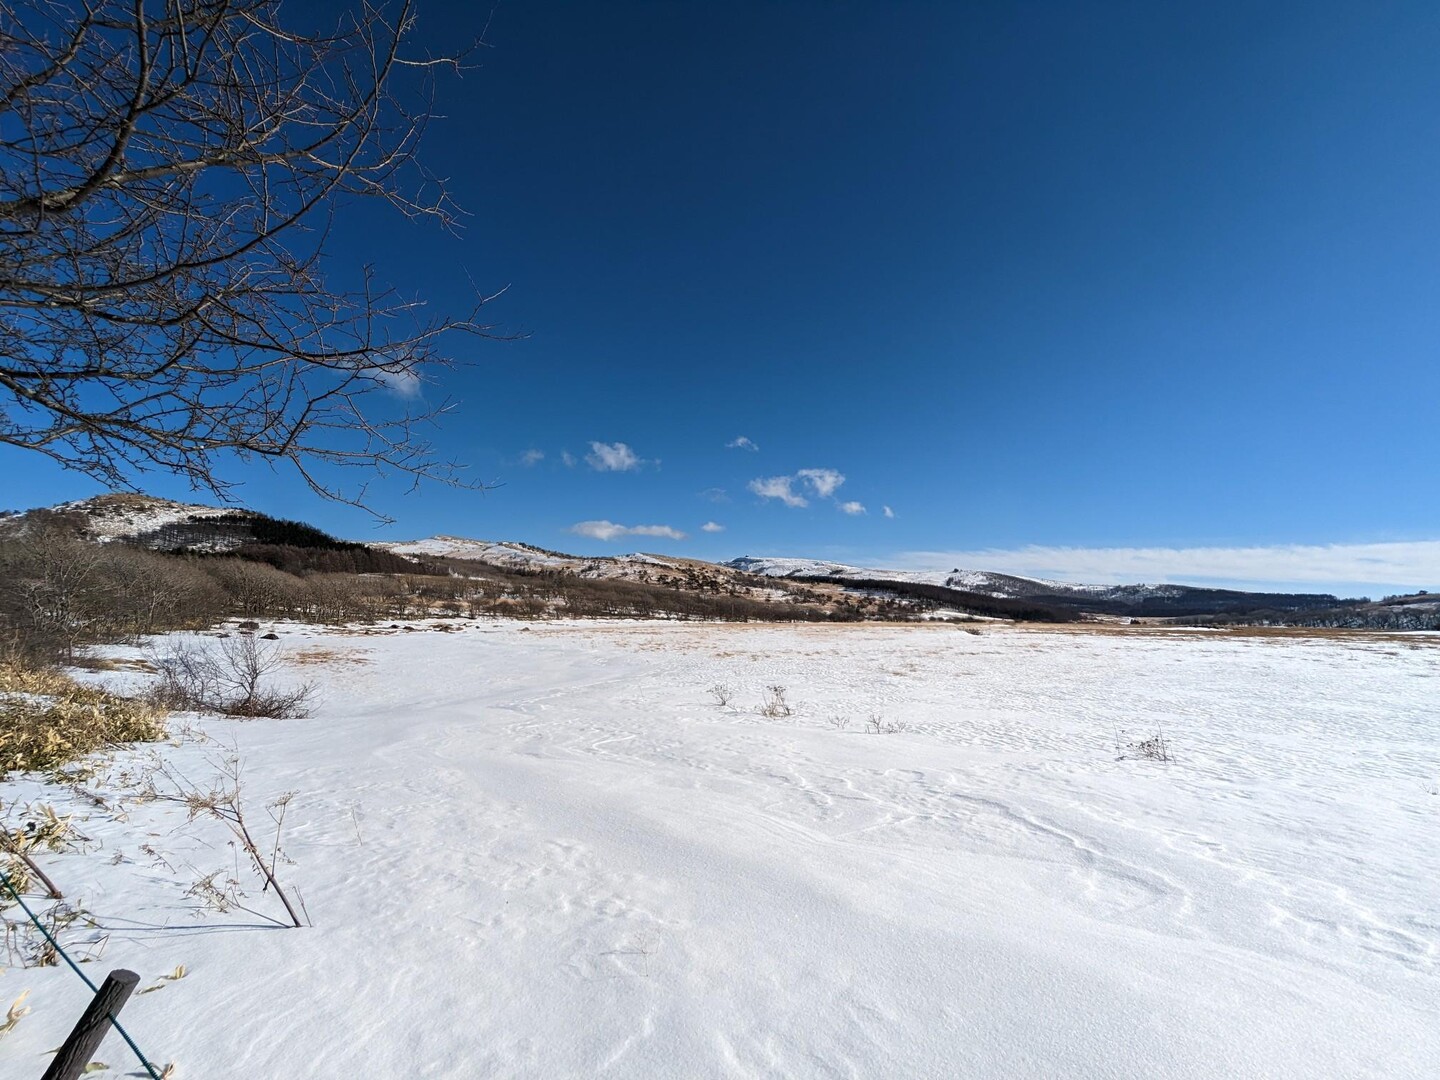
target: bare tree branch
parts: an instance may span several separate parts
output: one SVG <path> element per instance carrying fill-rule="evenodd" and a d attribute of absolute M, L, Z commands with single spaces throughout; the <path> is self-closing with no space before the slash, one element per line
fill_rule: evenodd
<path fill-rule="evenodd" d="M 340 286 L 324 256 L 334 213 L 353 197 L 380 200 L 408 216 L 454 229 L 460 216 L 442 181 L 419 166 L 414 152 L 431 113 L 434 71 L 459 67 L 461 56 L 406 55 L 405 40 L 415 21 L 410 0 L 389 11 L 364 1 L 327 34 L 282 25 L 278 0 L 25 0 L 0 6 L 0 441 L 33 450 L 117 488 L 132 488 L 138 475 L 161 468 L 226 498 L 222 467 L 231 456 L 289 462 L 316 492 L 361 506 L 364 492 L 339 489 L 328 466 L 344 465 L 462 484 L 457 465 L 440 457 L 422 430 L 452 407 L 421 400 L 431 372 L 452 363 L 443 343 L 456 334 L 499 337 L 480 317 L 484 295 L 463 316 L 431 316 L 423 301 L 381 286 L 367 265 L 355 285 Z"/>

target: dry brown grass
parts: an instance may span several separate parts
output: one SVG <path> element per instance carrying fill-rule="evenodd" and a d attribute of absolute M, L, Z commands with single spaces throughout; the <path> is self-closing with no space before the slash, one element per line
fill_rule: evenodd
<path fill-rule="evenodd" d="M 346 665 L 369 665 L 371 661 L 368 656 L 362 654 L 318 647 L 297 650 L 286 658 L 289 663 L 299 665 L 325 665 L 329 664 Z"/>
<path fill-rule="evenodd" d="M 126 671 L 146 673 L 154 673 L 155 667 L 143 658 L 77 656 L 68 663 L 75 668 L 92 671 Z"/>
<path fill-rule="evenodd" d="M 144 702 L 123 697 L 80 684 L 56 672 L 31 668 L 11 661 L 0 661 L 0 777 L 12 771 L 51 770 L 95 751 L 119 743 L 160 741 L 166 737 L 165 713 Z"/>

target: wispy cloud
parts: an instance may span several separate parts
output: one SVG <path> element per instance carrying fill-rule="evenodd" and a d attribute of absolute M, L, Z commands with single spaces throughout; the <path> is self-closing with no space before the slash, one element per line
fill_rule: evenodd
<path fill-rule="evenodd" d="M 957 568 L 988 570 L 1069 581 L 1108 584 L 1169 582 L 1250 588 L 1298 588 L 1324 592 L 1353 590 L 1377 592 L 1440 587 L 1440 540 L 1346 544 L 1171 548 L 1082 548 L 1031 546 L 1021 548 L 907 552 L 896 560 L 901 567 L 939 569 Z"/>
<path fill-rule="evenodd" d="M 893 519 L 896 515 L 892 508 L 888 505 L 884 505 L 882 508 L 884 517 L 888 519 Z"/>
<path fill-rule="evenodd" d="M 759 448 L 755 442 L 746 436 L 740 435 L 733 440 L 725 444 L 726 448 L 737 448 L 751 451 L 758 452 Z"/>
<path fill-rule="evenodd" d="M 727 492 L 724 488 L 712 487 L 699 492 L 699 496 L 713 503 L 727 503 L 731 501 Z"/>
<path fill-rule="evenodd" d="M 776 499 L 788 506 L 797 508 L 808 506 L 808 500 L 793 490 L 795 479 L 790 476 L 777 476 L 766 478 L 756 478 L 747 485 L 750 491 L 764 499 Z"/>
<path fill-rule="evenodd" d="M 706 533 L 718 533 L 725 530 L 725 526 L 713 521 L 708 521 L 701 526 L 701 530 Z"/>
<path fill-rule="evenodd" d="M 845 476 L 836 470 L 825 468 L 809 468 L 798 470 L 796 476 L 810 486 L 818 497 L 825 498 L 831 497 L 838 488 L 845 483 Z"/>
<path fill-rule="evenodd" d="M 590 444 L 591 450 L 584 460 L 596 471 L 636 471 L 645 463 L 627 444 L 620 442 L 609 444 L 592 440 Z"/>
<path fill-rule="evenodd" d="M 521 457 L 521 464 L 525 466 L 532 466 L 537 464 L 545 459 L 546 455 L 543 450 L 535 449 L 528 449 Z"/>
<path fill-rule="evenodd" d="M 840 511 L 849 515 L 862 515 L 866 514 L 866 509 L 864 505 L 857 501 L 848 501 L 839 504 L 838 508 Z"/>
<path fill-rule="evenodd" d="M 606 520 L 581 521 L 569 527 L 567 531 L 573 534 L 603 541 L 609 541 L 629 536 L 659 537 L 675 540 L 684 540 L 688 534 L 667 525 L 646 525 L 626 526 Z"/>
<path fill-rule="evenodd" d="M 572 468 L 576 466 L 577 460 L 574 455 L 567 450 L 563 450 L 561 454 L 561 462 L 568 468 Z"/>

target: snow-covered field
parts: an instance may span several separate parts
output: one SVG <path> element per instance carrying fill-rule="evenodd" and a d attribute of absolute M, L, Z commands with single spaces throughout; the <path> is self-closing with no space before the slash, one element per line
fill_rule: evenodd
<path fill-rule="evenodd" d="M 200 724 L 245 759 L 246 799 L 262 823 L 265 799 L 292 789 L 281 878 L 301 892 L 314 928 L 268 929 L 252 914 L 211 912 L 184 891 L 203 873 L 236 865 L 222 832 L 167 803 L 131 803 L 124 819 L 24 780 L 0 785 L 0 799 L 44 798 L 78 813 L 88 852 L 41 857 L 52 877 L 93 912 L 109 943 L 92 972 L 128 965 L 161 990 L 133 998 L 123 1016 L 138 1042 L 179 1077 L 1431 1077 L 1440 1071 L 1440 647 L 1434 636 L 1342 638 L 948 627 L 472 623 L 457 631 L 364 636 L 292 630 L 281 640 L 324 691 L 311 719 Z M 89 996 L 69 970 L 9 968 L 0 979 L 0 1013 L 25 988 L 34 1011 L 0 1039 L 0 1077 L 34 1078 Z M 193 740 L 160 753 L 197 783 L 220 748 Z M 1115 752 L 1160 727 L 1176 758 L 1167 764 Z M 756 714 L 766 686 L 784 686 L 796 714 L 777 721 Z M 112 1035 L 100 1052 L 112 1075 L 135 1075 L 127 1049 Z M 276 910 L 240 870 L 253 907 Z M 717 683 L 736 691 L 728 708 L 706 691 Z M 868 733 L 870 715 L 906 731 Z"/>

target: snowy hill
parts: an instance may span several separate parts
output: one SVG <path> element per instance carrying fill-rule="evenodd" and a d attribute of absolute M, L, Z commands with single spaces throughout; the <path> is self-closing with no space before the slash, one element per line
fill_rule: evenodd
<path fill-rule="evenodd" d="M 366 545 L 339 540 L 306 523 L 276 518 L 250 509 L 184 503 L 143 495 L 113 494 L 0 517 L 0 529 L 22 532 L 34 525 L 57 527 L 82 539 L 102 544 L 123 543 L 165 552 L 238 553 L 279 546 L 292 548 L 358 552 L 370 549 Z M 408 562 L 388 553 L 371 552 L 376 558 L 364 559 L 366 570 L 398 572 L 407 568 Z"/>
<path fill-rule="evenodd" d="M 589 578 L 649 579 L 656 570 L 680 571 L 694 560 L 663 558 L 642 553 L 633 553 L 610 557 L 585 557 L 548 550 L 520 542 L 483 540 L 444 535 L 439 535 L 422 540 L 376 543 L 369 545 L 402 556 L 447 558 L 468 560 L 519 571 L 559 571 Z"/>
<path fill-rule="evenodd" d="M 239 508 L 183 503 L 141 494 L 109 494 L 60 504 L 44 509 L 6 515 L 5 522 L 12 528 L 24 529 L 29 522 L 41 517 L 57 519 L 74 528 L 81 537 L 100 543 L 123 541 L 165 549 L 228 550 L 250 540 L 250 524 L 264 517 L 256 512 Z"/>
<path fill-rule="evenodd" d="M 1185 590 L 1185 586 L 1140 584 L 1119 586 L 1090 585 L 1022 577 L 987 571 L 954 569 L 947 571 L 908 571 L 860 567 L 847 564 L 817 560 L 745 556 L 732 560 L 725 565 L 750 573 L 795 579 L 843 578 L 873 581 L 877 580 L 928 584 L 995 597 L 1020 599 L 1047 596 L 1095 597 L 1135 602 L 1159 596 L 1174 596 Z"/>
<path fill-rule="evenodd" d="M 1024 600 L 1096 614 L 1189 615 L 1262 609 L 1297 610 L 1332 607 L 1342 602 L 1330 594 L 1257 593 L 1171 584 L 1096 585 L 1045 580 L 977 570 L 910 571 L 869 568 L 818 560 L 745 556 L 724 565 L 748 573 L 795 581 L 851 582 L 871 588 L 889 583 L 904 591 L 908 587 L 951 590 L 961 593 L 1011 600 Z"/>

